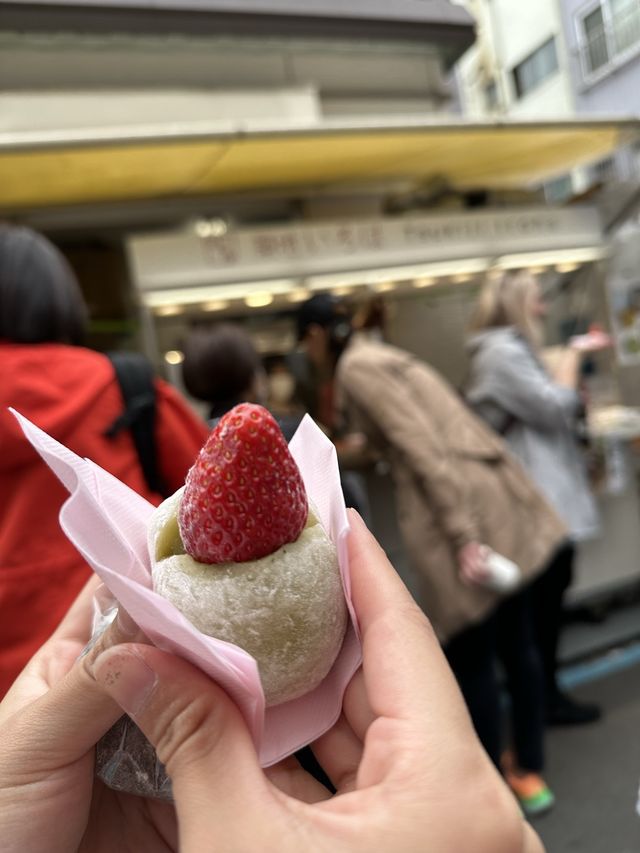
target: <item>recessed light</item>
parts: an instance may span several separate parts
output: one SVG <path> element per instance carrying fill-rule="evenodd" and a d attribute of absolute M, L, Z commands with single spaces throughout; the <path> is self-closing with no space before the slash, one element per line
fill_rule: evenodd
<path fill-rule="evenodd" d="M 179 305 L 162 305 L 155 308 L 155 313 L 159 316 L 172 316 L 181 314 L 183 310 L 183 307 Z"/>
<path fill-rule="evenodd" d="M 209 312 L 213 312 L 225 310 L 229 305 L 228 301 L 222 300 L 212 300 L 202 304 L 202 310 Z"/>
<path fill-rule="evenodd" d="M 560 263 L 555 266 L 556 271 L 559 273 L 568 273 L 572 272 L 576 270 L 580 267 L 580 264 L 576 262 L 567 262 L 565 263 Z"/>
<path fill-rule="evenodd" d="M 265 307 L 271 304 L 274 300 L 273 294 L 266 292 L 256 292 L 258 293 L 251 294 L 245 297 L 244 301 L 247 306 L 252 308 Z"/>
<path fill-rule="evenodd" d="M 227 233 L 228 229 L 227 223 L 222 219 L 217 218 L 213 219 L 198 219 L 194 224 L 194 230 L 197 236 L 201 239 L 218 238 L 222 237 Z"/>
<path fill-rule="evenodd" d="M 176 365 L 181 364 L 184 360 L 184 353 L 179 350 L 171 350 L 164 353 L 164 358 L 167 363 L 172 365 Z"/>

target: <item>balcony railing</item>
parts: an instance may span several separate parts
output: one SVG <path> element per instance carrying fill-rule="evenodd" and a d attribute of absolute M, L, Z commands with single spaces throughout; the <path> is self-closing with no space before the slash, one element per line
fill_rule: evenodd
<path fill-rule="evenodd" d="M 592 31 L 579 47 L 579 53 L 583 78 L 587 83 L 595 76 L 622 60 L 629 54 L 636 50 L 640 50 L 640 4 L 634 3 L 626 10 L 613 16 L 610 23 Z"/>

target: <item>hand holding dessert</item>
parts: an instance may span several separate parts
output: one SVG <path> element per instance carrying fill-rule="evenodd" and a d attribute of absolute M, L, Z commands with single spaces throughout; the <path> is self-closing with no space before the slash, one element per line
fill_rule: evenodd
<path fill-rule="evenodd" d="M 131 643 L 131 627 L 123 622 L 84 658 L 72 663 L 89 631 L 91 591 L 84 595 L 52 641 L 39 652 L 0 708 L 0 833 L 6 853 L 60 853 L 158 849 L 196 853 L 206 850 L 265 850 L 332 849 L 338 851 L 392 849 L 398 853 L 428 849 L 449 853 L 467 850 L 482 853 L 542 853 L 542 847 L 478 743 L 453 678 L 430 628 L 381 550 L 357 516 L 352 513 L 349 545 L 353 596 L 363 635 L 364 665 L 346 692 L 341 720 L 312 747 L 339 792 L 334 798 L 290 759 L 262 772 L 242 717 L 224 692 L 192 665 L 152 647 Z M 122 710 L 132 715 L 166 762 L 174 782 L 175 806 L 110 791 L 93 779 L 91 747 Z"/>

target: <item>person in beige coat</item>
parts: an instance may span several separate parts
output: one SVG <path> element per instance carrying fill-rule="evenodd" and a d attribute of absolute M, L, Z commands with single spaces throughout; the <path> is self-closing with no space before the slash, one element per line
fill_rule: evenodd
<path fill-rule="evenodd" d="M 500 594 L 480 584 L 465 582 L 465 561 L 469 548 L 482 543 L 519 565 L 525 582 L 539 574 L 568 533 L 500 438 L 490 431 L 437 373 L 414 356 L 386 344 L 355 338 L 340 360 L 335 378 L 350 417 L 390 463 L 395 488 L 398 518 L 406 549 L 417 571 L 420 598 L 441 641 L 447 641 L 463 629 L 482 620 L 500 602 Z"/>
<path fill-rule="evenodd" d="M 399 523 L 406 549 L 418 576 L 417 597 L 449 655 L 482 743 L 498 765 L 502 746 L 499 693 L 494 667 L 500 629 L 494 617 L 504 596 L 486 586 L 486 567 L 483 563 L 486 546 L 520 566 L 523 586 L 542 572 L 566 536 L 565 527 L 531 482 L 503 442 L 472 413 L 458 394 L 438 374 L 414 356 L 379 341 L 357 336 L 332 343 L 332 329 L 344 325 L 338 302 L 332 304 L 340 322 L 327 320 L 330 297 L 318 296 L 301 308 L 300 336 L 326 334 L 327 356 L 335 365 L 335 393 L 350 420 L 389 461 L 394 482 Z M 521 724 L 515 719 L 515 744 L 520 766 L 537 774 L 542 768 L 543 695 L 542 672 L 530 632 L 520 644 L 513 635 L 504 643 L 512 660 L 505 660 L 514 690 L 514 714 L 529 720 Z M 510 631 L 529 631 L 523 594 L 510 596 L 517 606 L 503 621 Z"/>

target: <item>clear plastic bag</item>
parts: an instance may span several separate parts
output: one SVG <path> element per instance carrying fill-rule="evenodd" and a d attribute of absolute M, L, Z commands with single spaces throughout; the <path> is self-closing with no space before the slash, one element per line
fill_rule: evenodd
<path fill-rule="evenodd" d="M 123 716 L 99 742 L 96 748 L 95 773 L 109 787 L 115 790 L 147 797 L 172 801 L 171 782 L 162 763 L 158 759 L 154 748 L 141 731 L 129 717 Z"/>
<path fill-rule="evenodd" d="M 172 785 L 163 765 L 158 758 L 154 748 L 139 728 L 128 716 L 123 715 L 100 740 L 96 746 L 95 767 L 95 775 L 111 789 L 140 796 L 172 801 Z M 109 595 L 105 588 L 100 588 L 94 599 L 93 633 L 90 641 L 85 649 L 85 653 L 91 648 L 117 615 L 117 604 Z"/>

